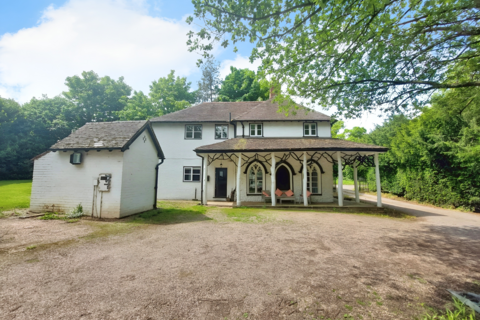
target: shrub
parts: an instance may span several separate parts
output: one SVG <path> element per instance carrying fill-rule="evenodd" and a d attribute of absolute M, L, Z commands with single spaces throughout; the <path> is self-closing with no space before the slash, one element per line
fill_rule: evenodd
<path fill-rule="evenodd" d="M 476 320 L 475 311 L 468 307 L 459 300 L 454 297 L 454 309 L 452 310 L 447 309 L 445 314 L 439 316 L 437 313 L 425 315 L 421 320 Z"/>
<path fill-rule="evenodd" d="M 79 218 L 83 216 L 84 214 L 83 210 L 83 206 L 80 204 L 77 205 L 77 206 L 68 213 L 66 214 L 66 218 L 71 219 Z"/>

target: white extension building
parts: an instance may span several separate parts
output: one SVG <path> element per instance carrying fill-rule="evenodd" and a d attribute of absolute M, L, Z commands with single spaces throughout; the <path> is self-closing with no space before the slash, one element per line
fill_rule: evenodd
<path fill-rule="evenodd" d="M 313 202 L 333 202 L 333 163 L 339 163 L 339 188 L 338 203 L 343 206 L 343 198 L 341 188 L 341 169 L 346 163 L 355 167 L 359 165 L 377 165 L 377 180 L 379 186 L 378 161 L 378 154 L 388 150 L 383 147 L 363 144 L 331 138 L 330 116 L 299 106 L 296 113 L 287 116 L 280 112 L 277 104 L 268 100 L 261 102 L 215 102 L 205 103 L 150 120 L 153 128 L 161 143 L 167 158 L 165 162 L 159 169 L 159 180 L 165 182 L 158 185 L 158 199 L 201 199 L 203 204 L 213 200 L 218 201 L 231 200 L 240 205 L 245 202 L 271 201 L 273 206 L 278 201 L 289 201 L 306 204 Z M 283 195 L 276 197 L 271 195 L 276 191 Z"/>
<path fill-rule="evenodd" d="M 156 208 L 156 172 L 164 157 L 161 147 L 148 121 L 123 121 L 114 122 L 88 123 L 64 139 L 56 143 L 46 152 L 34 158 L 34 168 L 31 201 L 30 207 L 31 211 L 43 212 L 47 211 L 66 212 L 81 204 L 85 214 L 103 218 L 118 218 Z"/>

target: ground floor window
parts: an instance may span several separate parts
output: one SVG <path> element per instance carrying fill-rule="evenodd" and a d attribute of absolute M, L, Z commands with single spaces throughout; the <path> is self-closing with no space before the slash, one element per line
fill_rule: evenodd
<path fill-rule="evenodd" d="M 249 180 L 248 184 L 249 188 L 248 189 L 248 193 L 253 194 L 259 194 L 262 192 L 263 188 L 263 182 L 264 178 L 263 171 L 260 165 L 255 164 L 250 167 L 248 175 L 248 180 Z"/>
<path fill-rule="evenodd" d="M 307 190 L 311 192 L 313 194 L 320 194 L 321 192 L 321 173 L 317 167 L 317 166 L 313 165 L 308 167 L 307 176 Z"/>
<path fill-rule="evenodd" d="M 183 177 L 183 181 L 188 182 L 195 182 L 200 181 L 201 170 L 200 167 L 184 167 Z"/>

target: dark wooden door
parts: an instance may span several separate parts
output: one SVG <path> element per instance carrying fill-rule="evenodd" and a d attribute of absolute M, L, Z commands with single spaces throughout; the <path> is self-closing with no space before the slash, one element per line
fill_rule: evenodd
<path fill-rule="evenodd" d="M 226 198 L 227 196 L 227 168 L 216 168 L 215 171 L 215 198 Z"/>

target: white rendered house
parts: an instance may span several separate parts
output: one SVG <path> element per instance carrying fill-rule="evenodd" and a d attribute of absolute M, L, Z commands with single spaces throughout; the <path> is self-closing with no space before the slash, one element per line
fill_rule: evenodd
<path fill-rule="evenodd" d="M 167 159 L 159 170 L 159 179 L 168 183 L 159 184 L 158 199 L 201 199 L 204 205 L 209 201 L 231 200 L 240 205 L 244 202 L 256 202 L 265 200 L 265 192 L 272 194 L 277 190 L 294 192 L 289 200 L 306 205 L 310 202 L 333 202 L 333 162 L 338 163 L 340 169 L 346 164 L 355 166 L 377 164 L 377 182 L 379 186 L 378 161 L 378 154 L 388 150 L 383 147 L 363 144 L 331 138 L 330 116 L 300 106 L 295 115 L 286 116 L 278 111 L 278 105 L 270 100 L 260 102 L 213 102 L 205 103 L 150 120 L 154 131 L 160 140 Z M 338 203 L 343 206 L 343 199 L 340 178 Z M 274 206 L 278 200 L 274 195 L 270 201 Z"/>
<path fill-rule="evenodd" d="M 118 218 L 156 208 L 156 171 L 165 158 L 159 143 L 148 121 L 124 121 L 120 122 L 106 122 L 88 123 L 64 139 L 56 143 L 46 152 L 34 158 L 34 167 L 30 210 L 36 212 L 52 211 L 57 212 L 68 212 L 79 204 L 83 206 L 84 213 L 93 217 L 110 218 Z"/>

